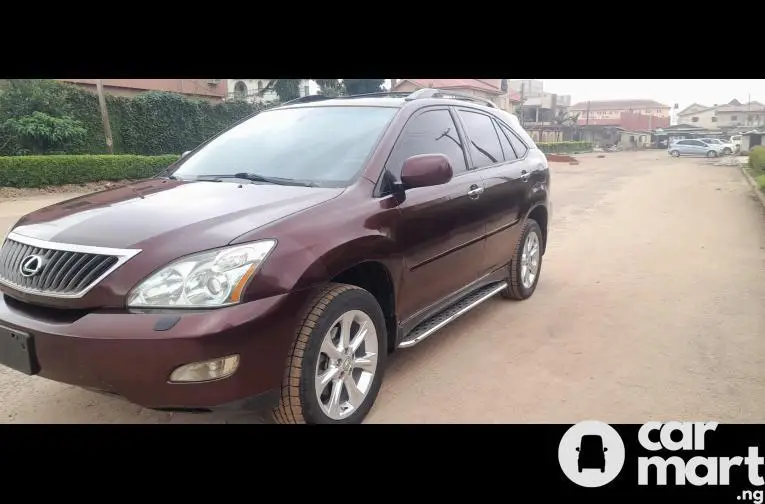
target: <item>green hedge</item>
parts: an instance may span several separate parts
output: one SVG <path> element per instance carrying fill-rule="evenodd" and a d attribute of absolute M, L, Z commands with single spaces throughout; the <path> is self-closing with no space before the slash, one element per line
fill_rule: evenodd
<path fill-rule="evenodd" d="M 765 147 L 761 146 L 757 146 L 750 150 L 749 157 L 749 168 L 757 174 L 765 174 Z"/>
<path fill-rule="evenodd" d="M 545 153 L 552 154 L 564 154 L 591 151 L 593 146 L 591 142 L 571 141 L 565 142 L 545 142 L 537 143 L 537 147 Z"/>
<path fill-rule="evenodd" d="M 179 159 L 179 155 L 146 156 L 130 155 L 47 155 L 45 156 L 22 156 L 0 157 L 0 187 L 10 187 L 29 188 L 70 184 L 80 184 L 90 182 L 150 178 Z"/>
<path fill-rule="evenodd" d="M 150 91 L 131 98 L 105 95 L 109 116 L 115 154 L 159 155 L 190 150 L 244 117 L 276 105 L 272 103 L 265 105 L 234 101 L 215 103 L 194 99 L 175 93 Z M 23 80 L 10 80 L 0 93 L 0 156 L 10 156 L 34 154 L 60 154 L 60 152 L 37 148 L 37 152 L 28 150 L 1 128 L 7 120 L 31 116 L 37 112 L 56 118 L 69 118 L 87 131 L 83 138 L 66 145 L 63 151 L 69 154 L 107 154 L 107 149 L 97 96 L 92 92 L 71 84 L 56 81 L 27 79 Z"/>

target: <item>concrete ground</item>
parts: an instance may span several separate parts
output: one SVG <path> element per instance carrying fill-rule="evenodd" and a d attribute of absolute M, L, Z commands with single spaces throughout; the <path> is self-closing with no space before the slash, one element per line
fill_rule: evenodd
<path fill-rule="evenodd" d="M 718 166 L 704 159 L 670 159 L 664 151 L 607 153 L 604 158 L 583 154 L 580 165 L 554 164 L 552 187 L 555 203 L 549 246 L 536 295 L 521 303 L 493 299 L 416 347 L 399 352 L 392 358 L 378 402 L 366 421 L 370 423 L 444 423 L 575 422 L 586 419 L 640 423 L 650 420 L 709 420 L 750 423 L 765 423 L 765 266 L 765 214 L 736 166 Z M 120 400 L 0 368 L 0 423 L 114 423 L 169 423 L 248 421 L 218 414 L 176 414 L 153 412 Z M 56 198 L 0 202 L 0 227 L 7 228 L 23 213 Z"/>

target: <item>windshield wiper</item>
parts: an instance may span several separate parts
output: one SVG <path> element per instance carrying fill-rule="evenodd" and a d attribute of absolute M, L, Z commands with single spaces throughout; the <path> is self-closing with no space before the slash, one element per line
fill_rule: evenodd
<path fill-rule="evenodd" d="M 195 180 L 204 181 L 220 182 L 225 179 L 237 179 L 246 180 L 252 182 L 261 182 L 279 185 L 288 185 L 310 187 L 316 187 L 316 183 L 294 179 L 277 177 L 270 177 L 252 173 L 241 172 L 236 174 L 210 175 L 198 175 Z"/>

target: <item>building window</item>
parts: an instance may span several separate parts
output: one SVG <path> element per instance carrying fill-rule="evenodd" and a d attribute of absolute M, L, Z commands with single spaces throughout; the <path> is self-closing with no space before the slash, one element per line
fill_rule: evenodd
<path fill-rule="evenodd" d="M 699 118 L 697 116 L 693 116 L 695 117 L 692 117 L 691 121 L 695 123 L 699 121 Z"/>
<path fill-rule="evenodd" d="M 234 88 L 234 94 L 236 99 L 245 100 L 247 97 L 247 88 L 246 84 L 242 81 L 236 81 Z"/>
<path fill-rule="evenodd" d="M 308 96 L 309 94 L 309 87 L 310 86 L 306 85 L 304 87 L 304 96 Z"/>
<path fill-rule="evenodd" d="M 730 120 L 733 121 L 737 121 L 738 119 L 739 118 L 735 115 L 732 115 Z"/>
<path fill-rule="evenodd" d="M 716 116 L 712 116 L 714 117 L 711 117 L 711 122 L 717 122 L 717 120 L 718 120 Z"/>
<path fill-rule="evenodd" d="M 747 123 L 749 123 L 753 122 L 753 116 L 749 115 L 748 117 L 747 115 Z"/>

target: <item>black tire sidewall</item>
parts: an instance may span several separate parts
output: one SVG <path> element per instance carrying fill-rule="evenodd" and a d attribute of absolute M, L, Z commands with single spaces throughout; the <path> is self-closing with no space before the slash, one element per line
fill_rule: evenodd
<path fill-rule="evenodd" d="M 523 299 L 529 298 L 534 292 L 541 276 L 543 257 L 542 251 L 540 250 L 538 270 L 533 284 L 528 288 L 522 285 L 521 277 L 521 260 L 525 244 L 528 236 L 533 232 L 537 234 L 540 248 L 543 246 L 543 238 L 540 226 L 535 220 L 529 219 L 526 224 L 524 231 L 520 239 L 518 249 L 510 267 L 516 269 L 515 274 L 519 281 L 517 285 Z"/>
<path fill-rule="evenodd" d="M 673 157 L 679 157 L 679 151 L 672 151 L 671 150 L 670 155 Z"/>
<path fill-rule="evenodd" d="M 387 347 L 386 324 L 382 310 L 374 297 L 365 290 L 356 288 L 346 291 L 331 300 L 311 333 L 302 361 L 302 370 L 300 380 L 301 403 L 303 407 L 303 415 L 307 423 L 318 424 L 346 424 L 359 423 L 367 414 L 372 407 L 379 392 L 384 374 L 387 354 Z M 340 420 L 333 420 L 327 417 L 322 410 L 315 392 L 316 364 L 318 359 L 323 338 L 334 322 L 344 313 L 353 310 L 364 311 L 373 321 L 378 339 L 378 362 L 372 386 L 360 408 L 347 418 Z"/>

